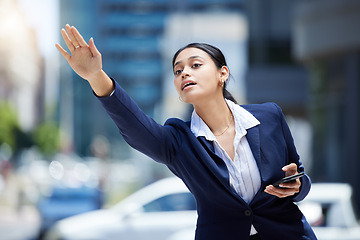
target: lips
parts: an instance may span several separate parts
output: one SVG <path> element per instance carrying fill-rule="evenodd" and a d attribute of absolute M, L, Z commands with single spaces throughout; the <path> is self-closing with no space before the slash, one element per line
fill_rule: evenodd
<path fill-rule="evenodd" d="M 189 80 L 187 80 L 183 82 L 182 81 L 181 88 L 183 90 L 187 87 L 189 86 L 196 85 L 196 82 Z"/>

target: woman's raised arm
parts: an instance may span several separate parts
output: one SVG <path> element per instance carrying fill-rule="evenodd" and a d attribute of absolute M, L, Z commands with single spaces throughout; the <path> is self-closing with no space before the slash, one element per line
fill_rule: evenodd
<path fill-rule="evenodd" d="M 71 54 L 70 54 L 63 48 L 58 44 L 55 46 L 64 57 L 67 61 L 73 70 L 81 77 L 88 81 L 96 95 L 101 97 L 110 95 L 114 88 L 112 81 L 102 69 L 102 61 L 101 54 L 95 46 L 93 38 L 89 39 L 89 43 L 86 42 L 76 28 L 67 24 L 64 29 L 61 30 L 61 34 Z"/>

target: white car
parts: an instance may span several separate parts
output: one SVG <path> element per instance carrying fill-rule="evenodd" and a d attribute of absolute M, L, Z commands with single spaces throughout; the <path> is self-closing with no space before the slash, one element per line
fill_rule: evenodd
<path fill-rule="evenodd" d="M 299 203 L 299 207 L 302 211 L 312 226 L 315 233 L 319 240 L 360 240 L 360 226 L 354 213 L 354 209 L 352 203 L 352 189 L 350 185 L 341 183 L 314 183 L 309 194 L 305 199 L 305 200 Z"/>
<path fill-rule="evenodd" d="M 352 190 L 351 185 L 339 183 L 314 183 L 309 194 L 304 201 L 298 203 L 299 207 L 306 217 L 308 221 L 312 226 L 315 233 L 319 240 L 360 240 L 360 226 L 355 216 L 352 201 Z M 194 240 L 194 229 L 192 228 L 182 230 L 171 236 L 168 240 Z"/>
<path fill-rule="evenodd" d="M 45 238 L 49 240 L 98 240 L 107 239 L 130 240 L 140 239 L 153 240 L 193 240 L 195 235 L 195 227 L 197 218 L 195 200 L 179 178 L 167 178 L 159 181 L 144 188 L 133 194 L 110 209 L 94 211 L 65 219 L 58 222 Z M 319 240 L 360 240 L 360 227 L 355 216 L 351 200 L 352 190 L 349 184 L 334 184 L 314 183 L 309 194 L 304 201 L 300 202 L 299 206 L 312 226 Z"/>
<path fill-rule="evenodd" d="M 171 236 L 181 230 L 190 228 L 195 230 L 197 216 L 195 199 L 180 179 L 176 178 L 166 178 L 149 185 L 131 195 L 116 205 L 108 209 L 104 209 L 90 212 L 71 217 L 58 221 L 45 237 L 46 240 L 106 240 L 110 239 L 133 240 L 145 239 L 150 240 L 166 240 Z"/>
<path fill-rule="evenodd" d="M 298 203 L 299 207 L 309 222 L 312 226 L 315 233 L 319 240 L 360 240 L 360 226 L 355 216 L 352 201 L 352 190 L 351 185 L 339 183 L 314 183 L 307 197 L 302 202 Z M 194 229 L 192 228 L 182 230 L 171 236 L 168 240 L 194 240 Z"/>

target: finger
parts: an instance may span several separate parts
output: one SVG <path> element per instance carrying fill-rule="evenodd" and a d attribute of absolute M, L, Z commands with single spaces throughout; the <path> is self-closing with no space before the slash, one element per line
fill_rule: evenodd
<path fill-rule="evenodd" d="M 88 45 L 85 40 L 84 40 L 82 36 L 74 26 L 70 28 L 72 29 L 71 30 L 74 36 L 79 44 L 79 46 L 83 47 L 87 47 Z"/>
<path fill-rule="evenodd" d="M 69 50 L 72 52 L 75 50 L 74 45 L 72 44 L 70 39 L 65 29 L 62 29 L 61 32 L 61 34 Z"/>
<path fill-rule="evenodd" d="M 297 169 L 297 165 L 295 163 L 291 163 L 291 164 L 285 166 L 281 169 L 284 171 L 292 170 Z"/>
<path fill-rule="evenodd" d="M 67 25 L 65 26 L 69 37 L 74 47 L 74 49 L 78 48 L 80 45 L 77 41 L 73 33 L 69 24 L 65 24 Z"/>
<path fill-rule="evenodd" d="M 301 186 L 297 185 L 290 186 L 286 184 L 280 184 L 279 187 L 281 188 L 278 188 L 282 190 L 281 193 L 289 193 L 289 194 L 294 192 L 297 193 L 300 191 L 300 187 Z"/>
<path fill-rule="evenodd" d="M 297 173 L 297 165 L 294 163 L 290 163 L 292 164 L 287 165 L 282 168 L 283 171 L 286 172 L 286 176 L 288 176 L 293 175 Z"/>
<path fill-rule="evenodd" d="M 272 195 L 276 196 L 277 197 L 284 197 L 276 191 L 275 192 L 275 187 L 271 185 L 270 185 L 266 187 L 264 191 L 269 194 Z"/>
<path fill-rule="evenodd" d="M 93 56 L 97 56 L 101 54 L 100 53 L 96 47 L 94 43 L 94 42 L 93 38 L 90 38 L 89 43 L 89 47 L 91 52 Z"/>
<path fill-rule="evenodd" d="M 297 192 L 299 191 L 297 189 L 287 188 L 276 188 L 275 187 L 274 192 L 280 196 L 289 196 L 293 195 Z"/>
<path fill-rule="evenodd" d="M 272 195 L 282 198 L 294 195 L 295 194 L 299 191 L 295 189 L 283 188 L 277 188 L 271 185 L 270 185 L 266 187 L 265 192 Z"/>
<path fill-rule="evenodd" d="M 278 186 L 282 188 L 295 189 L 299 189 L 301 184 L 299 182 L 295 181 L 291 182 L 285 183 L 282 183 Z"/>
<path fill-rule="evenodd" d="M 69 61 L 71 56 L 70 55 L 67 51 L 62 48 L 59 44 L 57 44 L 55 45 L 58 50 L 64 57 L 67 61 Z"/>

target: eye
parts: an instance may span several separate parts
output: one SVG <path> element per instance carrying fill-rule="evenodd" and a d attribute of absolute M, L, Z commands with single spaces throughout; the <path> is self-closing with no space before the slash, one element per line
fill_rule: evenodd
<path fill-rule="evenodd" d="M 198 63 L 194 63 L 192 66 L 192 68 L 197 68 L 201 66 L 203 64 Z"/>
<path fill-rule="evenodd" d="M 175 76 L 177 76 L 181 74 L 182 72 L 182 70 L 175 70 L 174 73 Z"/>

